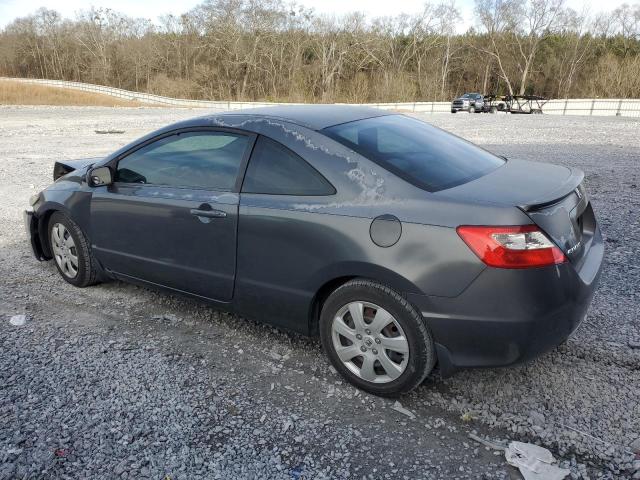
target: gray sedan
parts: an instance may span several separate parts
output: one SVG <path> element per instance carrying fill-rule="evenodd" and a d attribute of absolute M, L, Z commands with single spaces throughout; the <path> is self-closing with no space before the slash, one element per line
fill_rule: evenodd
<path fill-rule="evenodd" d="M 53 259 L 63 279 L 80 288 L 113 278 L 187 295 L 238 314 L 308 335 L 318 335 L 331 362 L 352 384 L 375 394 L 391 396 L 407 392 L 419 385 L 436 366 L 444 377 L 462 368 L 507 366 L 529 360 L 564 341 L 584 318 L 600 274 L 604 246 L 580 171 L 559 166 L 502 158 L 414 118 L 368 108 L 340 106 L 292 106 L 238 111 L 195 118 L 162 128 L 102 158 L 55 163 L 53 184 L 32 198 L 24 219 L 34 253 L 39 260 Z"/>

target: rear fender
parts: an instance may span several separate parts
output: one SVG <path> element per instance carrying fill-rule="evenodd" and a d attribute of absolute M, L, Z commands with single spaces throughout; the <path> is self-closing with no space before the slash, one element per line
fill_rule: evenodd
<path fill-rule="evenodd" d="M 409 293 L 420 293 L 419 288 L 410 281 L 392 270 L 373 264 L 362 262 L 341 262 L 327 267 L 316 273 L 311 279 L 311 283 L 315 285 L 315 294 L 309 308 L 309 332 L 313 335 L 317 334 L 319 318 L 323 303 L 334 290 L 351 279 L 356 278 L 362 278 L 378 282 L 402 294 Z"/>

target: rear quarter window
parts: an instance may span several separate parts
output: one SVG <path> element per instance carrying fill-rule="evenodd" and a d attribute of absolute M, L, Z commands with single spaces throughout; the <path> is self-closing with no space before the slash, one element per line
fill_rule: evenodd
<path fill-rule="evenodd" d="M 430 192 L 434 192 L 463 184 L 487 174 L 503 165 L 505 161 L 485 150 L 460 138 L 413 118 L 401 115 L 388 115 L 341 124 L 324 129 L 323 133 L 411 183 Z"/>
<path fill-rule="evenodd" d="M 256 142 L 245 176 L 242 188 L 242 193 L 254 193 L 280 195 L 313 196 L 335 195 L 335 189 L 322 175 L 298 155 L 282 145 L 261 135 Z"/>

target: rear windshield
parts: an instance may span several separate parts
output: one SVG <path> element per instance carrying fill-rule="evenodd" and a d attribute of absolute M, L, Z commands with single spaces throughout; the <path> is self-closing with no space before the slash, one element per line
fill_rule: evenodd
<path fill-rule="evenodd" d="M 413 184 L 428 191 L 434 192 L 462 184 L 487 174 L 504 164 L 504 160 L 458 137 L 436 128 L 424 122 L 402 115 L 390 115 L 361 120 L 337 125 L 324 129 L 323 133 Z"/>

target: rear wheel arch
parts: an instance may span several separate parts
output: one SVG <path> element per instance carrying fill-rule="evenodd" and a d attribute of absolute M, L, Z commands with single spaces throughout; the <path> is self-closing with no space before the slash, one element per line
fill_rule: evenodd
<path fill-rule="evenodd" d="M 355 279 L 371 281 L 390 288 L 401 294 L 408 293 L 422 293 L 413 283 L 404 277 L 393 271 L 376 265 L 363 263 L 344 265 L 339 271 L 335 271 L 316 282 L 319 286 L 315 291 L 310 307 L 309 316 L 309 327 L 308 331 L 311 336 L 317 336 L 319 332 L 319 323 L 322 307 L 327 298 L 337 289 L 346 283 Z"/>
<path fill-rule="evenodd" d="M 311 306 L 309 332 L 311 336 L 317 336 L 319 333 L 319 324 L 320 314 L 325 301 L 331 294 L 333 292 L 342 285 L 355 278 L 360 278 L 355 276 L 341 276 L 327 281 L 319 288 L 314 296 Z"/>

